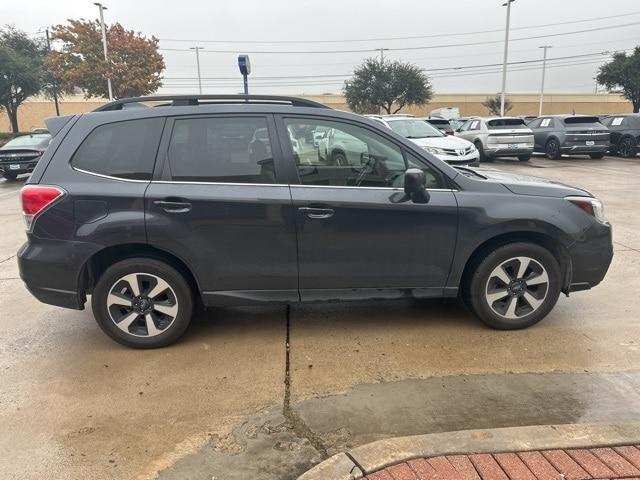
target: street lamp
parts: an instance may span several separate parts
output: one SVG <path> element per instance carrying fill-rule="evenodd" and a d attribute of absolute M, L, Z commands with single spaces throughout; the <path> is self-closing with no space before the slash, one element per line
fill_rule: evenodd
<path fill-rule="evenodd" d="M 199 51 L 205 49 L 202 47 L 197 46 L 195 47 L 190 47 L 190 50 L 194 50 L 196 54 L 197 71 L 199 90 L 199 94 L 202 94 L 201 72 L 200 68 L 199 55 Z"/>
<path fill-rule="evenodd" d="M 104 56 L 105 62 L 108 62 L 108 53 L 106 31 L 106 27 L 105 27 L 103 11 L 108 9 L 99 2 L 94 2 L 94 5 L 98 6 L 99 10 L 100 20 L 101 25 L 103 46 Z M 109 100 L 113 102 L 113 93 L 111 80 L 109 76 L 107 76 L 108 90 L 109 96 Z"/>
<path fill-rule="evenodd" d="M 539 115 L 537 116 L 542 116 L 543 102 L 544 94 L 545 80 L 546 66 L 547 54 L 547 50 L 553 46 L 545 45 L 538 47 L 543 49 L 543 59 L 542 74 L 541 87 L 539 103 Z"/>
<path fill-rule="evenodd" d="M 505 42 L 504 49 L 503 68 L 502 79 L 501 102 L 501 116 L 504 116 L 505 95 L 506 89 L 507 62 L 508 56 L 509 29 L 510 21 L 510 14 L 511 4 L 516 0 L 508 0 L 502 5 L 507 7 L 506 19 Z"/>

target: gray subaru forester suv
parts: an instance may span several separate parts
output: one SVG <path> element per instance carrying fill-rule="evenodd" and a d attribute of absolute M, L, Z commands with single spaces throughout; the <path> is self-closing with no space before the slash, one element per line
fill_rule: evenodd
<path fill-rule="evenodd" d="M 189 325 L 195 305 L 214 306 L 347 300 L 452 297 L 460 296 L 480 320 L 497 329 L 517 329 L 536 324 L 552 310 L 560 294 L 592 288 L 603 280 L 613 255 L 611 231 L 600 202 L 585 190 L 540 179 L 448 165 L 393 131 L 359 115 L 337 111 L 311 101 L 287 97 L 206 95 L 138 98 L 114 101 L 91 113 L 47 120 L 53 139 L 21 193 L 27 240 L 18 253 L 20 274 L 30 292 L 43 303 L 82 310 L 89 295 L 95 319 L 106 334 L 122 344 L 138 348 L 160 347 L 176 341 Z M 314 135 L 330 129 L 359 139 L 357 161 L 341 164 L 318 154 Z"/>

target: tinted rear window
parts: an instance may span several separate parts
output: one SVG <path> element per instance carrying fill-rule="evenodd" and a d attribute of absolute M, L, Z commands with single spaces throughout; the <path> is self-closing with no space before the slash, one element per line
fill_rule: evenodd
<path fill-rule="evenodd" d="M 516 128 L 520 126 L 524 126 L 526 125 L 523 119 L 496 119 L 486 122 L 490 128 Z"/>
<path fill-rule="evenodd" d="M 71 164 L 75 168 L 89 172 L 119 178 L 141 180 L 150 180 L 153 170 L 157 150 L 165 118 L 152 118 L 126 121 L 102 125 L 93 130 L 82 143 L 72 158 Z"/>
<path fill-rule="evenodd" d="M 564 119 L 564 123 L 567 125 L 578 124 L 586 124 L 599 123 L 599 118 L 597 117 L 590 117 L 586 116 L 584 117 L 568 117 Z"/>

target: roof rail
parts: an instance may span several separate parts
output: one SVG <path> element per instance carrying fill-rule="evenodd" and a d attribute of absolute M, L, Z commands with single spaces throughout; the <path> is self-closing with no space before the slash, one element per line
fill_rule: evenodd
<path fill-rule="evenodd" d="M 148 96 L 125 98 L 110 102 L 95 109 L 93 112 L 122 110 L 126 105 L 139 107 L 144 102 L 168 102 L 156 106 L 194 106 L 202 104 L 240 104 L 244 103 L 265 104 L 281 104 L 301 107 L 324 108 L 331 108 L 315 101 L 295 97 L 268 95 L 206 95 L 166 95 Z"/>

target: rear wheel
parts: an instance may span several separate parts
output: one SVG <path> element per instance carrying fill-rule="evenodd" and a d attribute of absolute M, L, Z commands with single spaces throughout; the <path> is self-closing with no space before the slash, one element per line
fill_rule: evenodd
<path fill-rule="evenodd" d="M 479 162 L 485 162 L 492 161 L 492 159 L 489 159 L 486 155 L 481 141 L 477 140 L 473 143 L 478 151 L 479 157 Z"/>
<path fill-rule="evenodd" d="M 556 160 L 561 159 L 561 153 L 560 146 L 559 142 L 555 139 L 551 139 L 546 143 L 545 150 L 546 155 L 549 159 Z"/>
<path fill-rule="evenodd" d="M 343 152 L 339 151 L 335 152 L 333 152 L 332 155 L 333 164 L 337 166 L 346 166 L 347 164 L 347 160 L 346 156 Z"/>
<path fill-rule="evenodd" d="M 592 153 L 594 154 L 589 154 L 590 158 L 595 159 L 601 159 L 606 155 L 603 153 Z"/>
<path fill-rule="evenodd" d="M 560 270 L 557 260 L 548 250 L 536 244 L 526 243 L 514 243 L 497 248 L 483 259 L 477 266 L 467 286 L 467 302 L 477 317 L 484 323 L 493 328 L 506 330 L 526 328 L 543 319 L 551 310 L 557 301 L 560 291 Z"/>
<path fill-rule="evenodd" d="M 176 341 L 184 332 L 190 323 L 193 307 L 193 296 L 189 285 L 182 274 L 170 266 L 158 260 L 146 258 L 131 258 L 119 262 L 108 268 L 98 281 L 92 296 L 92 307 L 95 319 L 104 332 L 117 342 L 133 348 L 154 348 L 168 345 Z"/>
<path fill-rule="evenodd" d="M 617 151 L 618 155 L 624 158 L 629 158 L 635 155 L 636 151 L 636 143 L 634 139 L 630 137 L 624 137 L 620 142 L 617 147 Z"/>
<path fill-rule="evenodd" d="M 526 162 L 524 161 L 529 161 L 531 157 L 531 155 L 519 155 L 518 158 L 521 161 Z"/>
<path fill-rule="evenodd" d="M 15 173 L 4 172 L 3 175 L 4 178 L 9 181 L 15 181 L 17 178 L 17 174 Z"/>

